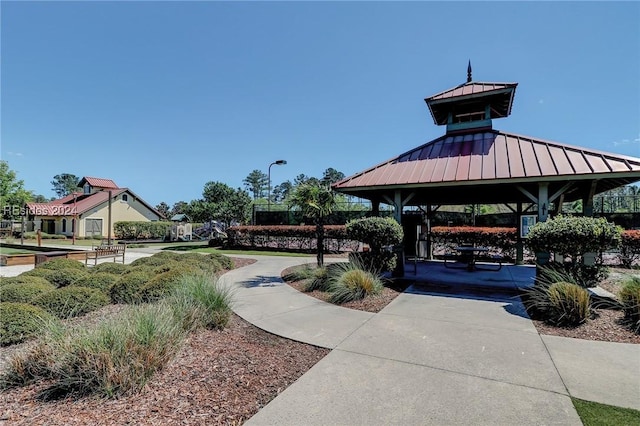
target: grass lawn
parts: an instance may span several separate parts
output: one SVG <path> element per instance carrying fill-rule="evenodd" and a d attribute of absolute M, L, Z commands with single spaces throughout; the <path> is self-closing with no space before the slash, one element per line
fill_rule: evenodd
<path fill-rule="evenodd" d="M 10 248 L 2 246 L 0 246 L 0 254 L 5 255 L 24 254 L 28 254 L 37 253 L 37 251 L 33 251 L 26 249 L 22 249 Z"/>
<path fill-rule="evenodd" d="M 640 411 L 632 409 L 618 407 L 572 398 L 573 403 L 581 420 L 585 426 L 611 426 L 640 425 Z"/>

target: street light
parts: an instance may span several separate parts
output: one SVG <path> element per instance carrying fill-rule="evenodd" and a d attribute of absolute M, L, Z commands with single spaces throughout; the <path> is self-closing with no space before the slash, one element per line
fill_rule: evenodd
<path fill-rule="evenodd" d="M 288 161 L 284 160 L 276 160 L 269 165 L 268 170 L 268 192 L 267 196 L 268 202 L 268 211 L 270 211 L 270 206 L 271 186 L 271 178 L 270 180 L 271 166 L 274 165 L 286 165 Z"/>

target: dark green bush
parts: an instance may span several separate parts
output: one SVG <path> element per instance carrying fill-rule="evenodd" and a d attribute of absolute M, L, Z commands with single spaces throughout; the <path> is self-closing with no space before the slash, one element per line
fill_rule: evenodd
<path fill-rule="evenodd" d="M 129 265 L 134 266 L 151 266 L 155 267 L 164 265 L 175 261 L 172 259 L 168 259 L 164 257 L 156 256 L 155 255 L 148 257 L 143 257 L 135 260 Z"/>
<path fill-rule="evenodd" d="M 52 321 L 53 317 L 43 309 L 32 305 L 24 303 L 2 302 L 0 305 L 0 345 L 5 346 L 22 342 L 35 335 L 42 329 L 46 321 Z"/>
<path fill-rule="evenodd" d="M 526 240 L 527 247 L 537 253 L 552 253 L 563 258 L 566 270 L 573 275 L 581 286 L 586 287 L 594 286 L 607 275 L 607 270 L 603 267 L 601 254 L 604 250 L 617 247 L 620 242 L 621 229 L 614 224 L 608 222 L 603 218 L 558 216 L 545 222 L 539 222 L 531 228 Z M 589 264 L 585 260 L 586 253 L 593 253 L 597 255 L 594 264 Z"/>
<path fill-rule="evenodd" d="M 124 264 L 120 263 L 110 262 L 105 262 L 96 265 L 88 270 L 92 273 L 107 273 L 119 275 L 124 273 L 130 269 L 129 265 Z"/>
<path fill-rule="evenodd" d="M 359 241 L 369 245 L 372 251 L 379 251 L 385 246 L 391 246 L 400 244 L 404 237 L 402 226 L 392 218 L 374 217 L 369 217 L 351 221 L 346 224 L 346 232 L 349 239 Z"/>
<path fill-rule="evenodd" d="M 230 270 L 234 268 L 235 266 L 233 260 L 227 256 L 221 254 L 215 253 L 208 254 L 208 255 L 204 257 L 210 260 L 210 261 L 214 261 L 219 263 L 222 267 L 224 269 Z"/>
<path fill-rule="evenodd" d="M 28 275 L 24 273 L 14 277 L 1 277 L 0 286 L 1 287 L 5 285 L 12 284 L 20 283 L 39 284 L 49 284 L 51 283 L 44 278 L 39 276 L 32 275 Z"/>
<path fill-rule="evenodd" d="M 109 304 L 109 299 L 104 293 L 99 290 L 89 288 L 72 286 L 68 287 L 59 288 L 55 290 L 41 295 L 34 299 L 33 303 L 59 318 L 64 319 L 83 315 L 98 309 Z"/>
<path fill-rule="evenodd" d="M 186 274 L 186 270 L 169 270 L 171 271 L 164 272 L 152 278 L 141 287 L 136 297 L 140 302 L 152 302 L 160 299 L 166 296 L 176 289 L 179 284 L 182 277 Z"/>
<path fill-rule="evenodd" d="M 108 295 L 110 294 L 110 289 L 120 277 L 117 275 L 104 272 L 100 272 L 93 274 L 88 274 L 80 278 L 71 284 L 71 286 L 76 286 L 97 289 Z"/>
<path fill-rule="evenodd" d="M 112 303 L 127 303 L 127 304 L 139 302 L 138 295 L 140 290 L 154 275 L 151 269 L 144 267 L 133 270 L 122 275 L 111 288 L 110 292 L 110 296 Z"/>
<path fill-rule="evenodd" d="M 87 275 L 87 271 L 83 269 L 71 268 L 65 269 L 58 269 L 48 270 L 49 272 L 43 276 L 46 280 L 53 284 L 57 287 L 64 287 L 69 285 L 84 276 Z"/>
<path fill-rule="evenodd" d="M 621 301 L 626 319 L 630 321 L 632 326 L 636 332 L 640 332 L 640 278 L 635 276 L 626 280 L 623 284 L 623 286 L 619 296 Z"/>
<path fill-rule="evenodd" d="M 346 226 L 346 232 L 349 239 L 355 240 L 369 245 L 371 251 L 352 254 L 349 261 L 355 261 L 364 268 L 376 274 L 380 272 L 393 270 L 396 265 L 396 254 L 392 251 L 383 249 L 383 247 L 389 247 L 400 244 L 404 238 L 402 227 L 393 219 L 388 217 L 384 218 L 380 217 L 370 217 L 350 221 Z"/>
<path fill-rule="evenodd" d="M 24 283 L 16 283 L 8 284 L 0 288 L 0 301 L 5 302 L 30 303 L 39 295 L 53 290 L 56 288 L 53 284 L 46 282 Z"/>
<path fill-rule="evenodd" d="M 63 258 L 55 258 L 46 262 L 45 262 L 38 265 L 37 268 L 58 270 L 61 269 L 78 269 L 82 270 L 87 269 L 85 265 L 79 261 L 73 259 Z"/>

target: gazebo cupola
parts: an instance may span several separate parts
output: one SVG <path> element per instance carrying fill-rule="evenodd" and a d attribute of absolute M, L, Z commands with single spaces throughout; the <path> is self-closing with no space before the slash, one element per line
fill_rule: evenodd
<path fill-rule="evenodd" d="M 425 99 L 436 125 L 447 125 L 447 134 L 470 130 L 487 129 L 492 129 L 492 119 L 506 117 L 510 115 L 517 83 L 498 83 L 476 82 L 472 81 L 472 69 L 469 61 L 467 72 L 467 82 L 463 84 L 432 96 Z"/>

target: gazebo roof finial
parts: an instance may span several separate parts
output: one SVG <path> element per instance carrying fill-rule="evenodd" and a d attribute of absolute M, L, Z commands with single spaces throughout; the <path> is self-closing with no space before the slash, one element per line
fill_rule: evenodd
<path fill-rule="evenodd" d="M 467 81 L 468 83 L 472 81 L 472 69 L 471 64 L 469 59 L 467 71 Z"/>

